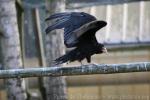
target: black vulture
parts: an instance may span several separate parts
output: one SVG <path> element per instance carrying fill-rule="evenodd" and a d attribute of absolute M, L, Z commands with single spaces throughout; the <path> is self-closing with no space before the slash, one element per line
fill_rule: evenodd
<path fill-rule="evenodd" d="M 95 35 L 96 32 L 100 29 L 107 25 L 106 21 L 98 20 L 93 16 L 87 13 L 83 12 L 64 12 L 62 13 L 57 13 L 52 15 L 46 19 L 46 21 L 50 20 L 54 20 L 54 23 L 46 28 L 46 30 L 45 30 L 47 34 L 53 30 L 57 29 L 61 29 L 64 28 L 64 43 L 67 48 L 71 48 L 73 47 L 75 48 L 68 52 L 64 55 L 54 60 L 54 63 L 55 65 L 60 64 L 67 62 L 77 61 L 81 62 L 82 60 L 86 58 L 88 63 L 92 62 L 91 61 L 91 56 L 95 54 L 100 54 L 105 52 L 106 54 L 107 50 L 103 44 L 97 42 Z"/>

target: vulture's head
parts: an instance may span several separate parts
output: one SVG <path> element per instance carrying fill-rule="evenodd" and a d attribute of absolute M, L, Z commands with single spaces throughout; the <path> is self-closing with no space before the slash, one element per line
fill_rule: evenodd
<path fill-rule="evenodd" d="M 104 53 L 108 53 L 106 47 L 103 46 L 105 45 L 98 43 L 100 44 L 96 45 L 96 54 Z"/>

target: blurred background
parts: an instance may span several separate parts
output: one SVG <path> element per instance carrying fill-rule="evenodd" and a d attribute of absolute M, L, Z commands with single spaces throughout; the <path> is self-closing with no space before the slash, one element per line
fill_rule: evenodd
<path fill-rule="evenodd" d="M 104 64 L 109 64 L 141 62 L 150 62 L 150 1 L 127 2 L 125 4 L 123 1 L 117 0 L 114 2 L 106 2 L 103 0 L 66 0 L 66 6 L 65 11 L 68 12 L 76 11 L 77 12 L 85 12 L 94 15 L 99 20 L 103 20 L 107 21 L 108 25 L 104 28 L 100 30 L 96 33 L 96 37 L 98 41 L 105 44 L 108 49 L 109 54 L 94 55 L 92 58 L 93 59 L 92 63 Z M 66 77 L 67 87 L 68 100 L 150 100 L 150 72 L 141 72 L 139 73 L 127 73 L 119 74 L 97 75 L 69 76 Z M 47 25 L 44 19 L 49 16 L 46 13 L 45 0 L 17 0 L 16 3 L 18 24 L 20 37 L 22 54 L 23 65 L 26 69 L 27 66 L 32 67 L 39 66 L 43 66 L 45 62 L 43 57 L 45 56 L 45 48 L 44 41 L 46 36 L 45 29 Z M 40 83 L 38 78 L 26 78 L 25 83 L 30 94 L 31 93 L 35 100 L 41 100 L 41 94 L 39 88 Z M 6 93 L 4 87 L 4 83 L 2 79 L 0 81 L 0 100 L 6 100 Z M 76 66 L 81 64 L 77 62 L 73 62 L 63 66 Z M 111 1 L 107 0 L 105 1 Z"/>

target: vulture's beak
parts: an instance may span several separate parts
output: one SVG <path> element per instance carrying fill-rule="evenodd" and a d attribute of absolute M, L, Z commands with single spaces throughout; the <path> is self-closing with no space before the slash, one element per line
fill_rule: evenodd
<path fill-rule="evenodd" d="M 107 50 L 104 46 L 102 49 L 102 52 L 108 54 Z"/>

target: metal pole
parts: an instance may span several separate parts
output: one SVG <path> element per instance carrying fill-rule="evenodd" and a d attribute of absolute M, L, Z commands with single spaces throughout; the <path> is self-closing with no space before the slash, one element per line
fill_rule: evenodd
<path fill-rule="evenodd" d="M 98 74 L 110 74 L 121 73 L 138 72 L 146 72 L 150 71 L 150 62 L 142 62 L 138 63 L 133 63 L 117 64 L 98 64 L 100 65 L 92 64 L 80 66 L 66 67 L 52 67 L 36 68 L 20 69 L 14 69 L 4 70 L 0 70 L 0 79 L 9 78 L 22 78 L 33 77 L 50 76 L 54 77 L 59 76 L 64 76 L 81 75 Z"/>

